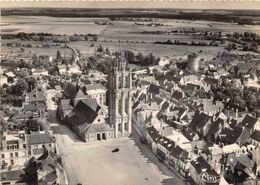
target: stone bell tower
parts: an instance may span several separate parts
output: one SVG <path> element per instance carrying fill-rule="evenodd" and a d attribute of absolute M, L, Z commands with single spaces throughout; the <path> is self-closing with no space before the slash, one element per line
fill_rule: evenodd
<path fill-rule="evenodd" d="M 116 56 L 110 68 L 108 78 L 108 86 L 109 108 L 109 121 L 110 125 L 114 128 L 114 136 L 115 138 L 127 136 L 131 135 L 132 129 L 132 121 L 131 117 L 132 111 L 132 97 L 131 93 L 132 85 L 132 81 L 131 70 L 126 70 L 126 62 L 125 58 L 122 54 Z"/>

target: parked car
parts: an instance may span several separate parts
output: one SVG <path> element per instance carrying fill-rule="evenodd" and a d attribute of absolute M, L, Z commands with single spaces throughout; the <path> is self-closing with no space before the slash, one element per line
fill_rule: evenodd
<path fill-rule="evenodd" d="M 112 150 L 112 153 L 118 152 L 119 150 L 119 148 L 114 148 L 116 149 Z"/>

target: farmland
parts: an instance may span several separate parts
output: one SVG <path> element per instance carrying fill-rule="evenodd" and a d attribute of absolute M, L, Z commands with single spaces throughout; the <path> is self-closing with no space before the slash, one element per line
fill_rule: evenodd
<path fill-rule="evenodd" d="M 175 30 L 184 31 L 195 29 L 197 32 L 201 32 L 205 31 L 217 33 L 219 32 L 226 33 L 231 33 L 235 30 L 240 33 L 247 31 L 253 31 L 260 34 L 260 25 L 240 25 L 233 23 L 206 21 L 200 20 L 162 19 L 155 18 L 148 21 L 135 21 L 111 20 L 107 18 L 62 18 L 42 16 L 2 16 L 2 26 L 1 33 L 5 34 L 9 33 L 14 34 L 19 32 L 32 33 L 50 33 L 61 36 L 58 37 L 67 37 L 74 34 L 98 34 L 98 42 L 86 41 L 82 41 L 68 42 L 67 45 L 78 50 L 83 54 L 92 55 L 97 45 L 101 45 L 104 47 L 108 47 L 111 51 L 122 50 L 130 50 L 136 53 L 141 52 L 145 54 L 152 53 L 156 56 L 181 56 L 191 52 L 200 52 L 201 54 L 210 58 L 224 50 L 225 45 L 218 43 L 218 46 L 213 46 L 207 47 L 203 46 L 177 45 L 153 44 L 156 42 L 166 42 L 167 40 L 185 42 L 202 42 L 208 45 L 211 41 L 192 34 L 188 34 L 180 33 L 176 34 L 171 32 Z M 53 57 L 58 49 L 34 48 L 33 51 L 36 55 L 47 53 Z M 15 51 L 15 48 L 8 48 L 4 46 L 2 49 L 2 53 L 10 52 L 11 50 Z M 61 52 L 70 54 L 68 50 L 64 50 Z M 96 24 L 97 22 L 102 23 L 109 23 L 107 24 Z M 28 51 L 25 48 L 25 53 Z M 151 34 L 157 32 L 157 34 Z"/>

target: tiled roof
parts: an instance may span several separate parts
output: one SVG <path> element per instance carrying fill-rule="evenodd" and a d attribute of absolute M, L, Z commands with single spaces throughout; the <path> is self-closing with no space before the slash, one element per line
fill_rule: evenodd
<path fill-rule="evenodd" d="M 219 80 L 211 78 L 206 77 L 204 80 L 207 84 L 212 85 L 217 85 L 219 82 Z"/>
<path fill-rule="evenodd" d="M 241 135 L 243 131 L 243 128 L 239 127 L 240 126 L 236 126 L 232 129 L 226 128 L 221 131 L 221 134 L 224 134 L 225 136 L 222 140 L 229 143 L 229 144 L 233 144 L 233 143 L 237 142 L 237 141 Z"/>
<path fill-rule="evenodd" d="M 199 80 L 199 77 L 195 75 L 187 75 L 189 76 L 184 76 L 183 78 L 184 82 L 187 82 L 185 83 L 189 82 Z"/>
<path fill-rule="evenodd" d="M 36 102 L 38 103 L 32 103 L 24 105 L 24 111 L 36 111 L 40 109 L 47 109 L 47 105 L 44 103 Z"/>
<path fill-rule="evenodd" d="M 12 72 L 8 72 L 4 74 L 8 77 L 14 78 L 16 75 Z"/>
<path fill-rule="evenodd" d="M 164 78 L 168 80 L 169 81 L 171 81 L 177 83 L 177 84 L 180 83 L 181 77 L 177 76 L 179 77 L 168 74 L 166 74 Z"/>
<path fill-rule="evenodd" d="M 182 130 L 182 133 L 189 141 L 193 141 L 193 139 L 197 134 L 197 133 L 193 131 L 193 130 L 188 127 L 184 127 Z"/>
<path fill-rule="evenodd" d="M 15 117 L 14 115 L 14 119 L 28 119 L 33 117 L 33 113 L 31 112 L 22 112 L 18 113 Z"/>
<path fill-rule="evenodd" d="M 194 130 L 196 130 L 196 128 L 202 128 L 210 121 L 211 117 L 211 116 L 208 115 L 202 112 L 202 113 L 199 114 L 194 116 L 192 121 L 189 126 Z"/>
<path fill-rule="evenodd" d="M 257 118 L 253 117 L 249 115 L 246 115 L 240 124 L 245 127 L 249 129 L 253 129 L 257 121 Z"/>
<path fill-rule="evenodd" d="M 70 99 L 61 99 L 60 103 L 61 103 L 62 110 L 72 110 L 73 108 L 70 104 Z"/>
<path fill-rule="evenodd" d="M 151 84 L 149 88 L 149 92 L 155 94 L 159 94 L 160 88 L 160 86 L 152 84 Z"/>
<path fill-rule="evenodd" d="M 89 84 L 84 87 L 86 87 L 86 91 L 92 90 L 103 89 L 101 90 L 106 90 L 106 88 L 100 84 Z"/>
<path fill-rule="evenodd" d="M 251 136 L 252 139 L 258 142 L 260 142 L 260 131 L 256 130 L 255 130 Z"/>
<path fill-rule="evenodd" d="M 0 181 L 21 181 L 22 179 L 22 175 L 25 173 L 21 170 L 14 170 L 10 171 L 7 171 L 1 172 L 1 176 L 0 174 L 1 178 Z"/>
<path fill-rule="evenodd" d="M 69 83 L 65 85 L 64 91 L 64 95 L 68 98 L 73 99 L 76 95 L 77 91 L 76 90 L 76 86 L 72 85 L 74 84 Z"/>
<path fill-rule="evenodd" d="M 32 101 L 46 101 L 46 98 L 41 88 L 37 87 L 33 90 L 32 91 L 32 92 L 26 94 L 29 98 L 30 103 Z"/>
<path fill-rule="evenodd" d="M 177 100 L 181 99 L 182 97 L 183 99 L 183 93 L 179 91 L 176 91 L 176 90 L 172 93 L 172 97 L 176 99 Z"/>
<path fill-rule="evenodd" d="M 60 91 L 62 91 L 63 90 L 60 85 L 56 85 L 55 88 L 55 90 Z"/>
<path fill-rule="evenodd" d="M 209 130 L 208 134 L 206 135 L 210 136 L 211 134 L 215 134 L 219 131 L 220 127 L 220 125 L 224 124 L 224 120 L 220 118 L 217 118 L 217 120 L 213 122 L 213 123 L 210 129 Z"/>
<path fill-rule="evenodd" d="M 171 152 L 171 155 L 177 159 L 179 159 L 180 154 L 184 151 L 182 148 L 177 145 Z"/>
<path fill-rule="evenodd" d="M 74 100 L 78 100 L 88 98 L 90 98 L 90 96 L 85 95 L 83 91 L 80 89 L 79 89 L 74 98 Z"/>
<path fill-rule="evenodd" d="M 80 101 L 84 102 L 84 104 L 85 104 L 91 108 L 94 112 L 98 112 L 101 107 L 99 106 L 95 99 L 91 98 L 88 98 Z"/>
<path fill-rule="evenodd" d="M 97 113 L 100 108 L 101 108 L 100 106 L 96 106 L 92 104 L 91 105 L 91 101 L 86 102 L 84 99 L 84 101 L 80 100 L 75 107 L 75 108 L 72 112 L 68 114 L 68 118 L 70 119 L 72 123 L 78 125 L 78 126 L 81 125 L 86 124 L 84 123 L 90 124 L 95 120 L 98 114 Z"/>
<path fill-rule="evenodd" d="M 217 173 L 208 163 L 201 155 L 200 157 L 199 157 L 195 160 L 191 161 L 191 164 L 195 169 L 198 175 L 204 172 L 207 172 L 209 175 L 219 177 L 219 175 Z M 209 183 L 205 182 L 205 184 L 216 185 L 219 183 Z"/>
<path fill-rule="evenodd" d="M 26 135 L 27 140 L 27 144 L 29 145 L 42 144 L 49 143 L 53 143 L 54 141 L 53 139 L 49 134 L 45 133 L 41 134 L 43 133 L 32 133 L 34 134 L 30 134 Z"/>
<path fill-rule="evenodd" d="M 58 158 L 57 154 L 56 154 L 49 150 L 47 150 L 37 159 L 38 161 L 45 160 L 49 157 L 53 158 L 54 160 L 57 156 Z"/>

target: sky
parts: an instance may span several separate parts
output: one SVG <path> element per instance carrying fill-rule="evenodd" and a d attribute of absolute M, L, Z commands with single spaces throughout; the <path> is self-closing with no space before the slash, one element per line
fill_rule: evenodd
<path fill-rule="evenodd" d="M 134 0 L 109 0 L 111 1 L 105 0 L 46 0 L 0 0 L 0 8 L 16 8 L 35 7 L 39 7 L 50 8 L 48 7 L 57 8 L 165 8 L 186 9 L 253 9 L 260 10 L 260 0 Z"/>

